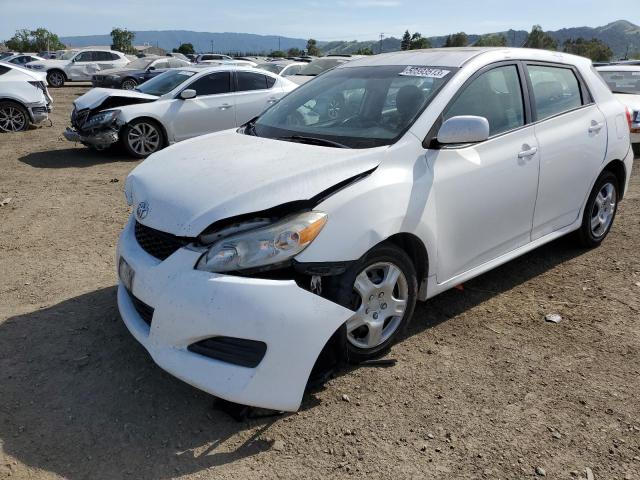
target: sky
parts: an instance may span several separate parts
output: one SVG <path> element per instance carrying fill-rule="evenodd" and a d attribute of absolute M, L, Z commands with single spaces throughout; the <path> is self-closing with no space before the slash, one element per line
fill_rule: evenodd
<path fill-rule="evenodd" d="M 236 2 L 208 0 L 0 0 L 0 39 L 9 39 L 17 29 L 44 27 L 61 36 L 108 34 L 114 26 L 134 30 L 190 30 L 206 32 L 235 32 L 277 35 L 300 38 L 315 38 L 319 40 L 370 40 L 379 38 L 380 34 L 399 37 L 406 30 L 417 31 L 426 36 L 435 36 L 461 31 L 468 33 L 485 33 L 515 29 L 529 30 L 533 24 L 541 24 L 545 30 L 554 30 L 565 27 L 588 26 L 600 26 L 622 18 L 640 25 L 640 0 L 608 0 L 605 4 L 600 0 L 540 0 L 529 2 L 509 0 L 296 0 L 241 0 Z"/>

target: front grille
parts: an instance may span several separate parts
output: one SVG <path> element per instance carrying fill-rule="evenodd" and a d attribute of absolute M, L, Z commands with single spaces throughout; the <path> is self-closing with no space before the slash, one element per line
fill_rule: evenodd
<path fill-rule="evenodd" d="M 135 309 L 144 322 L 151 327 L 151 324 L 154 312 L 154 308 L 153 308 L 146 304 L 136 297 L 131 292 L 127 290 L 127 291 Z"/>
<path fill-rule="evenodd" d="M 152 256 L 160 260 L 164 260 L 181 248 L 188 244 L 191 240 L 183 237 L 179 237 L 163 232 L 154 229 L 146 226 L 136 221 L 135 228 L 135 238 L 142 249 Z"/>

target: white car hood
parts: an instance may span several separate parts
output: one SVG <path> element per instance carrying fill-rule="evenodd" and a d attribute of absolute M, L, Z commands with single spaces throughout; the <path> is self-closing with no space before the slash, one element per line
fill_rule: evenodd
<path fill-rule="evenodd" d="M 228 130 L 185 141 L 154 154 L 132 171 L 126 182 L 125 193 L 141 223 L 161 231 L 184 237 L 195 237 L 216 221 L 242 214 L 258 212 L 290 202 L 309 199 L 343 181 L 377 167 L 386 147 L 371 149 L 345 149 L 316 146 L 249 136 Z M 140 217 L 137 207 L 142 201 L 146 207 Z"/>
<path fill-rule="evenodd" d="M 101 105 L 108 97 L 131 98 L 135 98 L 153 101 L 158 99 L 159 97 L 132 90 L 118 90 L 103 88 L 93 88 L 88 92 L 75 100 L 74 104 L 77 109 L 81 110 L 86 108 L 93 109 Z"/>

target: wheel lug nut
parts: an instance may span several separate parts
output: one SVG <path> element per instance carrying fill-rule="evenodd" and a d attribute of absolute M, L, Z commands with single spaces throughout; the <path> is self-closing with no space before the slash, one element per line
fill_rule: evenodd
<path fill-rule="evenodd" d="M 375 319 L 378 319 L 378 314 L 376 311 L 373 315 L 374 320 Z"/>
<path fill-rule="evenodd" d="M 382 303 L 381 307 L 383 310 L 387 308 L 387 304 L 386 303 Z"/>
<path fill-rule="evenodd" d="M 378 298 L 383 298 L 384 296 L 384 292 L 380 292 L 378 296 Z"/>

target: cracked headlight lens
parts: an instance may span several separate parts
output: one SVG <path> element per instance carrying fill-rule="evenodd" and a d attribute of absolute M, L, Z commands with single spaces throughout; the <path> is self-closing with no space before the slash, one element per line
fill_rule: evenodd
<path fill-rule="evenodd" d="M 326 223 L 327 219 L 327 213 L 312 211 L 287 217 L 268 226 L 250 230 L 223 238 L 212 244 L 196 265 L 196 269 L 217 273 L 261 268 L 285 263 L 303 251 L 318 235 Z"/>
<path fill-rule="evenodd" d="M 107 111 L 101 112 L 91 116 L 86 120 L 82 126 L 83 129 L 90 129 L 105 125 L 111 123 L 116 118 L 120 111 L 118 110 L 111 110 Z"/>

